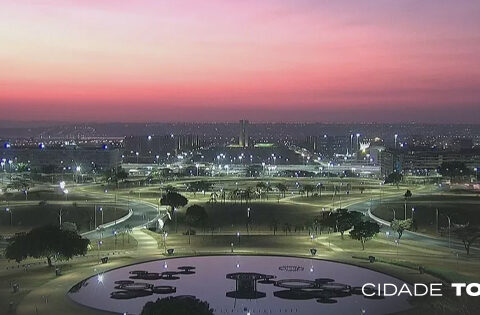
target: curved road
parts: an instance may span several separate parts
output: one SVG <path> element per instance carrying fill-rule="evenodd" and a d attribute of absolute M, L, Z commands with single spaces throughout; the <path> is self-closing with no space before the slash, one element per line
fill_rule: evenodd
<path fill-rule="evenodd" d="M 124 230 L 128 227 L 132 228 L 146 225 L 150 222 L 158 218 L 162 214 L 158 210 L 157 206 L 153 204 L 146 202 L 134 200 L 127 201 L 120 198 L 117 201 L 117 205 L 118 205 L 132 209 L 133 213 L 128 219 L 115 225 L 109 226 L 103 229 L 103 231 L 98 230 L 86 232 L 81 235 L 90 239 L 97 239 L 114 235 L 114 230 L 119 232 Z"/>
<path fill-rule="evenodd" d="M 428 245 L 433 246 L 437 246 L 449 248 L 456 252 L 464 252 L 465 249 L 462 243 L 456 240 L 452 237 L 450 243 L 449 240 L 444 238 L 436 237 L 414 232 L 409 231 L 405 231 L 402 236 L 402 240 L 406 239 L 413 240 L 423 243 L 427 246 Z M 380 203 L 379 200 L 373 200 L 350 205 L 348 208 L 351 211 L 357 211 L 363 213 L 367 216 L 368 210 L 373 208 Z M 382 224 L 381 231 L 382 233 L 389 232 L 393 235 L 396 235 L 391 228 Z M 381 201 L 383 202 L 394 199 L 399 199 L 397 198 L 386 198 Z M 479 249 L 472 246 L 471 251 L 477 250 Z"/>

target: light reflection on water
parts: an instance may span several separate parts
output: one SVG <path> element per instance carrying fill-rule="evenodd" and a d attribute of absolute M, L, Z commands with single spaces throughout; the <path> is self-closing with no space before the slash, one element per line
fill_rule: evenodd
<path fill-rule="evenodd" d="M 189 295 L 208 302 L 216 314 L 278 314 L 282 313 L 299 314 L 381 314 L 401 311 L 411 308 L 406 297 L 379 297 L 367 300 L 358 289 L 365 283 L 391 283 L 402 285 L 401 281 L 390 276 L 367 269 L 346 264 L 314 259 L 274 256 L 202 256 L 179 258 L 142 263 L 113 270 L 85 280 L 74 287 L 69 294 L 70 298 L 79 303 L 89 307 L 118 313 L 139 314 L 146 303 L 163 297 Z"/>

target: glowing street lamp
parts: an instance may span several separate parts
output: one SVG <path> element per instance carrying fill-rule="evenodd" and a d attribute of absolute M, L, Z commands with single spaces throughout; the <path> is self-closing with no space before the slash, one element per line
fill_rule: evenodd
<path fill-rule="evenodd" d="M 13 226 L 13 212 L 10 208 L 6 207 L 5 210 L 6 212 L 10 213 L 10 225 Z"/>
<path fill-rule="evenodd" d="M 99 210 L 101 213 L 101 217 L 102 227 L 104 224 L 104 214 L 103 207 L 100 207 Z"/>

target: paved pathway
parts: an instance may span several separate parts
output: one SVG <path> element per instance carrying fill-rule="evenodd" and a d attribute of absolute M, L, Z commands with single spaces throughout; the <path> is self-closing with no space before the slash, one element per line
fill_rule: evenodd
<path fill-rule="evenodd" d="M 148 234 L 144 232 L 144 229 L 138 228 L 134 228 L 132 234 L 133 237 L 137 240 L 138 244 L 138 248 L 140 252 L 150 253 L 150 255 L 152 251 L 157 251 L 158 249 L 157 241 L 151 236 Z"/>

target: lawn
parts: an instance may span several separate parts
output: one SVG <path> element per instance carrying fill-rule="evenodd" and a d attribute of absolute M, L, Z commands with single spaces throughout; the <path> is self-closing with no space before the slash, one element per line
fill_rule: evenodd
<path fill-rule="evenodd" d="M 437 208 L 439 213 L 439 225 L 441 231 L 448 226 L 447 214 L 451 218 L 452 224 L 464 224 L 468 222 L 472 225 L 480 225 L 480 197 L 450 194 L 447 195 L 413 196 L 407 203 L 407 219 L 412 216 L 412 208 L 414 208 L 414 216 L 417 232 L 436 234 L 436 214 Z M 404 215 L 405 204 L 403 198 L 389 200 L 378 205 L 371 211 L 376 215 L 390 222 L 393 218 L 393 208 L 396 213 L 396 218 L 403 219 Z"/>
<path fill-rule="evenodd" d="M 10 232 L 27 231 L 35 227 L 59 223 L 59 212 L 62 208 L 62 222 L 73 222 L 77 225 L 77 229 L 81 232 L 87 231 L 93 229 L 94 221 L 94 206 L 81 204 L 75 205 L 75 203 L 63 204 L 49 204 L 48 202 L 44 205 L 35 204 L 29 205 L 9 205 L 10 212 L 4 211 L 0 211 L 0 226 L 3 231 L 10 230 Z M 115 210 L 114 206 L 102 206 L 103 212 L 103 221 L 106 223 L 114 220 L 126 215 L 129 211 L 119 207 Z M 102 220 L 102 216 L 97 206 L 96 217 L 97 215 L 97 225 L 101 224 Z"/>

